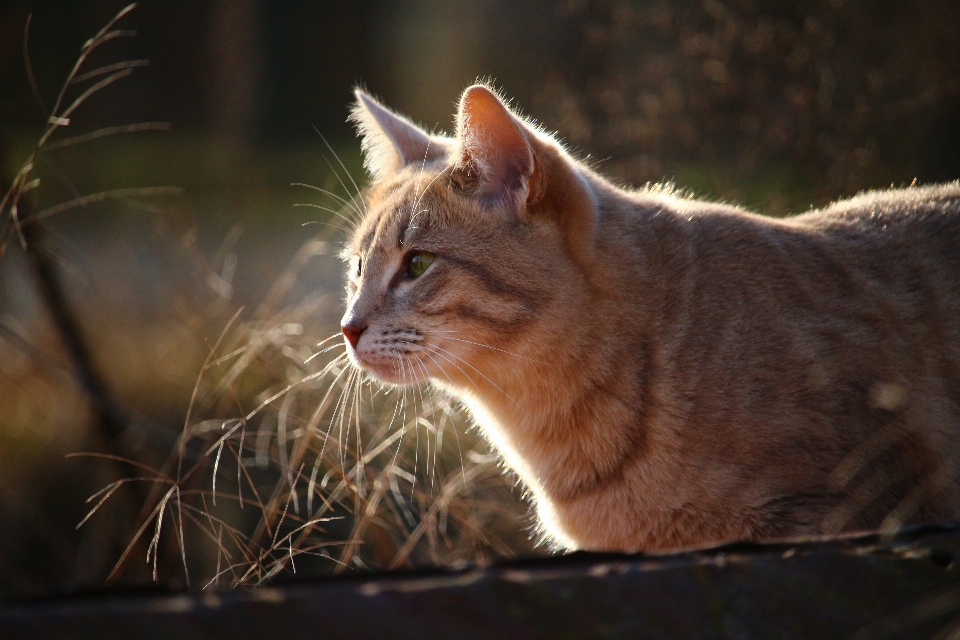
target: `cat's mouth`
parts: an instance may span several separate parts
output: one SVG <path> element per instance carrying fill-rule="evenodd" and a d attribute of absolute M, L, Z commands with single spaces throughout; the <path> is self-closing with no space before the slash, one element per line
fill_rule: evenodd
<path fill-rule="evenodd" d="M 369 374 L 378 381 L 388 384 L 399 386 L 405 386 L 418 384 L 427 380 L 429 376 L 423 367 L 407 358 L 400 356 L 373 357 L 359 354 L 356 349 L 348 346 L 348 352 L 351 363 Z"/>

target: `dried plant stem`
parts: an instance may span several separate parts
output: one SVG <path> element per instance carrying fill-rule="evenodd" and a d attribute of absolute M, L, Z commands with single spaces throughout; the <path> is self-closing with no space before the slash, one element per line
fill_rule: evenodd
<path fill-rule="evenodd" d="M 0 253 L 2 258 L 10 235 L 14 230 L 26 254 L 41 297 L 72 364 L 72 376 L 90 400 L 92 421 L 110 453 L 106 454 L 118 467 L 121 475 L 129 479 L 138 476 L 138 465 L 125 456 L 125 433 L 130 427 L 143 428 L 147 425 L 119 402 L 109 389 L 96 365 L 78 318 L 71 306 L 59 276 L 57 264 L 45 245 L 44 225 L 32 224 L 57 213 L 109 199 L 154 196 L 178 195 L 181 190 L 170 187 L 135 189 L 117 189 L 78 197 L 66 202 L 37 211 L 26 195 L 40 185 L 40 179 L 34 176 L 35 161 L 41 153 L 121 133 L 169 129 L 169 124 L 153 122 L 110 127 L 52 142 L 51 137 L 62 127 L 70 125 L 70 117 L 85 101 L 100 90 L 147 64 L 145 60 L 124 61 L 81 74 L 80 70 L 91 53 L 102 44 L 114 38 L 133 36 L 133 31 L 113 30 L 113 25 L 136 6 L 131 4 L 119 12 L 96 36 L 85 43 L 71 71 L 66 78 L 52 107 L 48 110 L 37 86 L 29 53 L 30 16 L 25 23 L 23 51 L 28 79 L 38 105 L 46 117 L 45 127 L 33 149 L 0 199 L 0 222 L 3 226 Z M 148 498 L 148 491 L 142 482 L 122 481 L 111 486 L 107 497 L 123 486 L 135 504 L 143 504 Z M 63 109 L 69 87 L 76 83 L 107 75 L 84 90 Z M 156 561 L 158 546 L 155 537 L 150 548 Z M 179 503 L 179 487 L 175 486 L 177 499 Z"/>

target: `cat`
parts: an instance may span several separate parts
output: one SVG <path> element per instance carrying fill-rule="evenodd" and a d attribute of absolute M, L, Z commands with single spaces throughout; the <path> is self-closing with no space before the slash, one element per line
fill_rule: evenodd
<path fill-rule="evenodd" d="M 490 87 L 476 84 L 462 93 L 453 137 L 428 133 L 358 89 L 352 119 L 358 128 L 371 185 L 363 194 L 366 210 L 344 253 L 350 264 L 342 331 L 352 363 L 388 385 L 433 384 L 460 399 L 482 432 L 531 493 L 542 532 L 558 549 L 663 552 L 744 540 L 757 542 L 960 518 L 957 478 L 960 443 L 960 184 L 870 192 L 786 220 L 763 217 L 730 205 L 697 200 L 662 185 L 633 190 L 620 189 L 574 158 L 554 137 L 520 116 Z"/>

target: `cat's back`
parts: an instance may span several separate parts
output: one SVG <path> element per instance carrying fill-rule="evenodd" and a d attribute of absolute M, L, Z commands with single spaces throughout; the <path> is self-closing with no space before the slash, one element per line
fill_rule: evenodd
<path fill-rule="evenodd" d="M 825 240 L 852 247 L 859 246 L 882 251 L 885 247 L 911 249 L 929 255 L 931 251 L 945 250 L 947 258 L 960 258 L 960 183 L 955 182 L 927 187 L 868 192 L 794 218 L 793 222 L 817 231 Z"/>
<path fill-rule="evenodd" d="M 875 527 L 915 486 L 925 486 L 930 470 L 945 469 L 952 480 L 960 461 L 944 454 L 960 446 L 960 186 L 955 184 L 869 193 L 788 219 L 771 219 L 723 205 L 659 197 L 654 205 L 637 207 L 635 241 L 640 247 L 634 298 L 656 308 L 656 351 L 651 357 L 651 424 L 681 441 L 684 464 L 715 470 L 730 464 L 729 473 L 711 481 L 727 488 L 697 497 L 705 503 L 716 496 L 718 512 L 729 507 L 724 496 L 737 492 L 744 464 L 768 480 L 757 485 L 764 496 L 816 495 L 818 503 L 783 507 L 798 521 L 818 522 L 833 508 L 834 471 L 848 458 L 878 461 L 907 480 L 884 486 L 873 503 L 861 506 L 844 526 Z M 941 494 L 939 484 L 912 516 L 929 520 L 960 515 L 960 493 Z M 846 465 L 855 469 L 841 493 L 862 482 L 870 466 Z M 753 497 L 755 502 L 780 514 L 780 499 Z"/>
<path fill-rule="evenodd" d="M 674 395 L 697 399 L 701 405 L 720 406 L 740 424 L 751 424 L 757 416 L 769 423 L 802 408 L 830 414 L 824 421 L 853 420 L 877 400 L 870 395 L 891 379 L 905 387 L 936 387 L 935 398 L 949 398 L 960 407 L 960 185 L 953 183 L 939 186 L 872 192 L 791 218 L 777 219 L 752 214 L 731 206 L 673 197 L 669 194 L 639 194 L 630 217 L 636 232 L 618 234 L 638 247 L 630 263 L 635 270 L 621 281 L 639 308 L 656 310 L 641 323 L 656 334 L 658 374 Z M 849 404 L 852 388 L 861 401 Z"/>
<path fill-rule="evenodd" d="M 953 338 L 948 344 L 960 348 L 956 341 L 960 341 L 960 184 L 955 182 L 936 186 L 870 192 L 794 218 L 788 222 L 808 233 L 814 269 L 819 264 L 829 271 L 838 272 L 860 290 L 849 292 L 852 299 L 874 300 L 890 316 L 930 325 L 938 325 Z"/>
<path fill-rule="evenodd" d="M 627 207 L 623 207 L 619 227 L 611 234 L 639 247 L 637 266 L 658 269 L 658 262 L 675 270 L 677 282 L 685 277 L 720 288 L 789 290 L 801 283 L 824 287 L 823 295 L 836 286 L 835 294 L 856 297 L 856 292 L 846 290 L 859 284 L 886 282 L 890 290 L 922 286 L 916 280 L 940 279 L 935 289 L 960 295 L 960 182 L 934 186 L 869 192 L 800 215 L 779 219 L 758 215 L 728 205 L 674 197 L 669 194 L 641 194 Z"/>

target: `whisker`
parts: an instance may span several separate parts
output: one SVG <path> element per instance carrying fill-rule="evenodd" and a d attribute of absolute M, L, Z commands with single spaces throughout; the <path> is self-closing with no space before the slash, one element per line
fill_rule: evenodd
<path fill-rule="evenodd" d="M 338 434 L 338 439 L 337 441 L 340 467 L 345 473 L 345 458 L 343 434 L 343 415 L 345 411 L 345 401 L 346 395 L 356 373 L 356 369 L 350 368 L 350 372 L 341 390 L 330 425 L 330 432 L 337 422 Z"/>
<path fill-rule="evenodd" d="M 471 383 L 480 395 L 482 393 L 479 387 L 467 373 L 453 361 L 438 351 L 434 351 L 434 355 L 442 358 L 460 370 L 463 374 Z M 429 345 L 424 345 L 424 353 L 429 356 L 429 349 L 436 349 L 436 347 Z M 447 376 L 450 381 L 452 386 L 456 387 L 449 375 Z"/>
<path fill-rule="evenodd" d="M 360 404 L 359 402 L 363 377 L 363 370 L 358 370 L 353 387 L 352 411 L 355 430 L 356 444 L 355 458 L 357 461 L 355 472 L 356 482 L 358 489 L 358 494 L 361 498 L 365 496 L 365 488 L 362 459 L 363 457 L 360 412 Z"/>
<path fill-rule="evenodd" d="M 345 348 L 344 345 L 339 344 L 335 344 L 327 347 L 313 354 L 304 360 L 303 365 L 308 363 L 318 356 L 322 355 L 336 349 L 341 348 Z"/>
<path fill-rule="evenodd" d="M 412 212 L 417 210 L 423 197 L 435 181 L 452 169 L 452 165 L 447 167 L 446 167 L 440 172 L 425 186 L 423 190 L 417 198 L 411 210 Z M 419 215 L 418 211 L 415 215 Z M 411 220 L 411 224 L 414 222 Z"/>
<path fill-rule="evenodd" d="M 458 452 L 460 460 L 462 477 L 464 482 L 464 489 L 466 489 L 466 472 L 463 460 L 462 448 L 460 443 L 458 430 L 454 427 L 453 431 L 457 442 Z M 432 360 L 441 372 L 450 382 L 451 386 L 455 386 L 452 380 L 440 363 L 433 358 L 430 353 L 425 351 L 424 355 Z"/>
<path fill-rule="evenodd" d="M 295 388 L 300 386 L 312 380 L 322 377 L 336 366 L 342 360 L 348 356 L 345 352 L 329 363 L 320 371 L 309 375 L 296 382 L 289 385 L 282 390 L 261 403 L 258 407 L 246 415 L 244 419 L 248 421 L 258 413 L 265 407 Z"/>
<path fill-rule="evenodd" d="M 515 404 L 518 408 L 523 409 L 523 407 L 484 374 L 475 367 L 460 357 L 436 345 L 424 345 L 425 348 L 431 348 L 442 352 L 448 354 L 472 369 L 504 395 L 508 399 Z M 469 379 L 469 374 L 464 373 Z"/>
<path fill-rule="evenodd" d="M 358 489 L 358 495 L 361 497 L 366 497 L 366 480 L 364 464 L 361 412 L 361 402 L 362 390 L 366 376 L 364 371 L 359 369 L 354 386 L 353 398 L 354 426 L 356 431 L 355 474 L 356 482 Z"/>
<path fill-rule="evenodd" d="M 315 358 L 336 348 L 346 348 L 345 344 L 341 343 L 329 346 L 316 352 L 304 360 L 304 365 L 310 362 Z M 342 335 L 339 331 L 329 337 L 317 343 L 315 346 L 319 348 L 320 347 L 331 340 L 338 338 Z"/>
<path fill-rule="evenodd" d="M 538 364 L 543 365 L 547 364 L 529 357 L 486 344 L 454 337 L 447 335 L 442 335 L 443 338 L 457 341 L 469 344 L 486 348 L 523 359 Z M 460 331 L 446 330 L 430 330 L 427 335 L 432 335 L 444 333 L 450 333 L 455 332 L 460 333 Z"/>
<path fill-rule="evenodd" d="M 340 470 L 346 480 L 346 458 L 344 428 L 344 420 L 348 402 L 347 399 L 355 377 L 356 371 L 352 367 L 342 388 L 336 409 L 335 418 L 337 425 L 337 439 Z M 346 428 L 349 430 L 349 421 Z"/>
<path fill-rule="evenodd" d="M 419 422 L 417 418 L 415 418 L 415 453 L 414 468 L 413 472 L 415 481 L 418 463 L 419 447 Z M 421 408 L 420 415 L 425 417 L 426 413 L 426 408 L 423 393 L 423 384 L 418 384 L 417 387 L 420 397 Z M 411 501 L 413 497 L 414 485 L 411 486 Z M 429 380 L 429 375 L 427 375 L 427 380 Z"/>
<path fill-rule="evenodd" d="M 345 191 L 350 195 L 350 191 L 347 187 L 340 175 L 335 168 L 328 158 L 324 154 L 323 158 L 325 162 L 334 174 L 338 182 Z M 355 201 L 351 194 L 351 200 Z"/>
<path fill-rule="evenodd" d="M 295 186 L 304 187 L 321 193 L 335 199 L 337 201 L 357 214 L 357 216 L 362 217 L 362 213 L 357 209 L 353 203 L 333 192 L 326 189 L 305 183 L 295 182 L 297 183 L 291 183 L 291 186 Z"/>
<path fill-rule="evenodd" d="M 318 348 L 327 342 L 334 339 L 338 338 L 342 336 L 342 331 L 337 331 L 326 338 L 322 340 L 314 345 Z"/>
<path fill-rule="evenodd" d="M 401 369 L 402 388 L 402 401 L 401 405 L 402 409 L 401 428 L 401 436 L 398 440 L 397 446 L 392 463 L 392 465 L 396 465 L 396 461 L 399 455 L 400 448 L 404 434 L 405 434 L 407 422 L 406 415 L 406 393 L 407 391 L 406 376 L 404 361 L 398 357 L 398 361 Z"/>
<path fill-rule="evenodd" d="M 317 209 L 329 212 L 335 215 L 350 225 L 349 230 L 350 233 L 354 232 L 359 227 L 358 222 L 342 214 L 341 212 L 326 206 L 313 203 L 294 203 L 292 207 L 304 207 Z"/>
<path fill-rule="evenodd" d="M 423 175 L 426 161 L 432 140 L 428 139 L 423 157 L 420 170 L 417 175 L 417 180 L 414 189 L 414 193 L 417 194 L 410 210 L 411 222 L 412 225 L 416 214 L 417 204 L 419 201 L 419 190 L 421 179 Z"/>
<path fill-rule="evenodd" d="M 436 420 L 436 399 L 434 393 L 433 385 L 429 383 L 430 376 L 426 366 L 418 355 L 414 354 L 416 360 L 424 374 L 427 381 L 426 386 L 430 397 L 431 407 L 431 418 L 430 422 L 435 426 Z M 429 453 L 429 435 L 428 433 L 427 445 L 428 449 L 427 454 L 427 475 L 430 479 L 430 484 L 431 494 L 433 493 L 437 464 L 438 449 L 440 444 L 439 435 L 435 436 L 435 442 L 432 468 L 431 472 L 431 459 Z"/>
<path fill-rule="evenodd" d="M 324 455 L 329 438 L 329 430 L 323 439 L 321 447 L 317 455 L 308 485 L 307 500 L 307 509 L 308 513 L 313 513 L 312 508 L 313 497 L 315 489 L 317 474 Z M 322 400 L 317 406 L 320 408 L 325 407 L 327 400 L 340 379 L 349 369 L 344 367 L 337 375 L 328 388 Z M 319 417 L 313 418 L 319 420 Z"/>
<path fill-rule="evenodd" d="M 359 198 L 365 214 L 367 213 L 367 209 L 359 188 L 356 182 L 338 155 L 320 131 L 314 125 L 314 129 L 321 138 L 327 148 L 335 158 L 350 180 Z M 350 192 L 336 171 L 332 166 L 331 167 L 345 191 L 349 194 Z M 351 193 L 351 200 L 356 202 L 354 197 Z M 330 164 L 327 160 L 328 165 Z"/>
<path fill-rule="evenodd" d="M 348 236 L 354 232 L 349 229 L 343 226 L 334 223 L 323 221 L 308 221 L 301 224 L 304 226 L 315 224 L 329 227 L 338 231 Z"/>
<path fill-rule="evenodd" d="M 398 390 L 397 395 L 397 401 L 394 407 L 394 411 L 389 423 L 392 425 L 395 421 L 399 412 L 402 396 Z"/>

